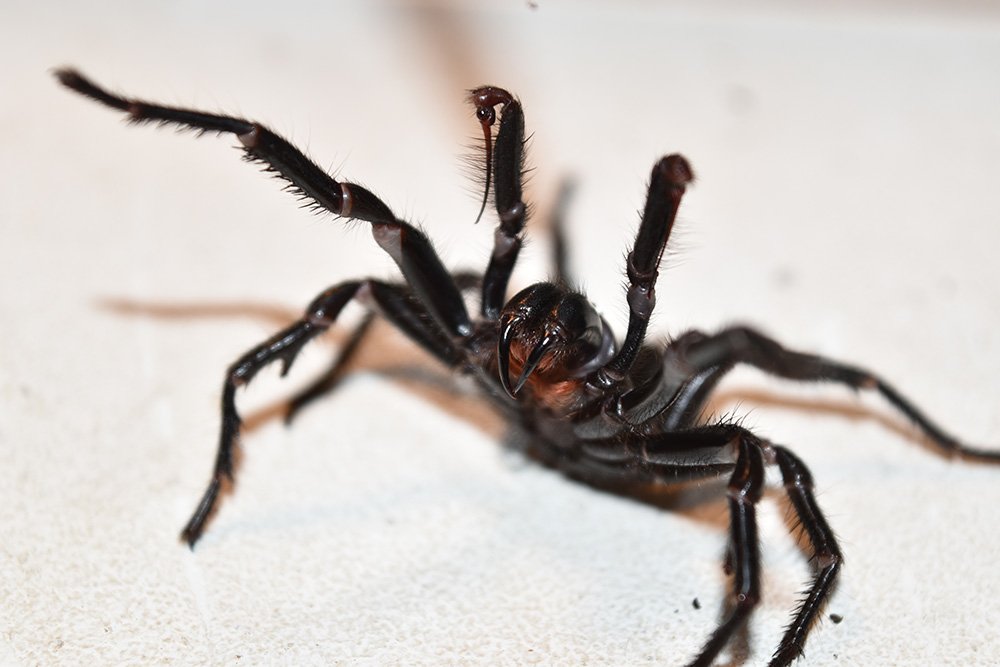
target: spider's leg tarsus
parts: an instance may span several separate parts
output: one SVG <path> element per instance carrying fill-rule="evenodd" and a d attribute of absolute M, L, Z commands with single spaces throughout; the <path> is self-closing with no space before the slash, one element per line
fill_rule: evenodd
<path fill-rule="evenodd" d="M 195 545 L 201 534 L 204 524 L 215 506 L 221 486 L 220 480 L 213 478 L 210 482 L 194 513 L 181 533 L 181 539 L 188 544 L 189 548 L 193 550 Z"/>
<path fill-rule="evenodd" d="M 110 107 L 129 112 L 131 104 L 128 100 L 109 92 L 95 84 L 75 69 L 69 68 L 58 68 L 52 72 L 61 84 L 83 95 Z"/>
<path fill-rule="evenodd" d="M 874 376 L 870 376 L 870 383 L 864 387 L 876 390 L 892 405 L 909 419 L 938 446 L 950 455 L 970 461 L 996 464 L 1000 462 L 1000 449 L 989 449 L 965 445 L 958 439 L 944 431 L 911 402 L 888 383 Z"/>
<path fill-rule="evenodd" d="M 672 348 L 687 366 L 691 376 L 702 373 L 699 389 L 671 406 L 671 419 L 682 426 L 695 418 L 711 390 L 736 364 L 745 363 L 776 376 L 793 380 L 812 382 L 836 382 L 857 390 L 876 391 L 935 444 L 947 453 L 972 461 L 1000 463 L 1000 451 L 968 446 L 942 429 L 911 401 L 888 383 L 870 371 L 816 355 L 789 350 L 765 334 L 747 326 L 733 326 L 708 337 L 694 332 L 677 338 Z"/>
<path fill-rule="evenodd" d="M 219 493 L 223 480 L 233 482 L 233 457 L 235 448 L 238 443 L 241 420 L 235 404 L 236 389 L 249 383 L 260 370 L 276 359 L 281 359 L 285 367 L 290 366 L 298 352 L 306 342 L 333 324 L 342 309 L 355 295 L 362 284 L 357 281 L 350 281 L 326 290 L 310 304 L 304 317 L 243 355 L 228 369 L 222 392 L 222 420 L 218 449 L 212 477 L 202 499 L 182 532 L 182 537 L 192 548 L 202 534 L 205 523 L 218 502 Z"/>

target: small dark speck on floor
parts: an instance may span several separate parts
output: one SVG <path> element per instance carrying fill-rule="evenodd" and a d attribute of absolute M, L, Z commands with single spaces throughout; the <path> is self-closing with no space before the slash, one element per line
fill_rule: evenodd
<path fill-rule="evenodd" d="M 701 608 L 701 605 L 699 600 L 697 597 L 693 599 L 692 604 L 693 608 L 697 610 Z"/>
<path fill-rule="evenodd" d="M 833 623 L 838 624 L 843 621 L 843 616 L 842 616 L 838 614 L 830 613 L 829 618 Z"/>

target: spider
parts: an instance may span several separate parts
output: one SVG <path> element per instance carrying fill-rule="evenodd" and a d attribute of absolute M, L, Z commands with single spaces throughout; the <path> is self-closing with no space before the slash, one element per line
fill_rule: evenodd
<path fill-rule="evenodd" d="M 1000 463 L 1000 453 L 966 446 L 942 430 L 887 382 L 867 370 L 812 354 L 789 350 L 756 330 L 739 325 L 710 335 L 693 329 L 660 346 L 644 342 L 654 304 L 657 273 L 685 190 L 694 177 L 686 158 L 674 153 L 654 165 L 639 229 L 626 261 L 628 326 L 621 341 L 585 296 L 569 288 L 558 230 L 556 278 L 529 286 L 505 301 L 509 280 L 522 244 L 528 207 L 522 196 L 525 133 L 523 106 L 509 91 L 485 85 L 468 93 L 485 143 L 485 190 L 479 217 L 492 196 L 498 218 L 492 254 L 483 274 L 448 273 L 424 232 L 397 217 L 383 201 L 362 186 L 334 179 L 288 142 L 260 124 L 245 119 L 153 104 L 111 93 L 70 68 L 54 72 L 64 86 L 126 114 L 132 123 L 152 122 L 197 131 L 236 134 L 246 159 L 279 176 L 307 205 L 340 217 L 369 222 L 376 242 L 398 265 L 403 281 L 346 280 L 318 294 L 300 319 L 238 358 L 226 372 L 222 394 L 220 439 L 212 478 L 181 536 L 193 549 L 218 502 L 223 485 L 233 482 L 233 455 L 242 425 L 235 404 L 236 390 L 276 360 L 285 374 L 305 344 L 334 325 L 342 309 L 353 299 L 369 310 L 328 373 L 292 401 L 292 413 L 327 389 L 378 313 L 445 365 L 471 378 L 516 432 L 526 436 L 529 455 L 578 479 L 598 486 L 625 483 L 658 487 L 683 481 L 728 476 L 727 492 L 730 520 L 725 570 L 732 575 L 731 599 L 725 616 L 689 666 L 709 666 L 749 617 L 760 598 L 760 555 L 755 509 L 764 492 L 766 467 L 777 466 L 789 504 L 804 530 L 813 573 L 808 588 L 769 664 L 787 666 L 802 654 L 806 637 L 831 593 L 843 564 L 842 552 L 814 497 L 812 475 L 793 452 L 732 422 L 705 422 L 701 412 L 718 382 L 738 364 L 748 364 L 779 377 L 808 382 L 833 382 L 878 393 L 946 453 L 969 460 Z M 478 317 L 471 316 L 464 297 L 468 291 L 480 292 Z"/>

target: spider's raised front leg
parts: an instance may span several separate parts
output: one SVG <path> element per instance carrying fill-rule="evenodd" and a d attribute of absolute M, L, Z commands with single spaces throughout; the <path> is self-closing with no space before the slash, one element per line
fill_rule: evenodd
<path fill-rule="evenodd" d="M 866 370 L 814 355 L 788 350 L 772 339 L 753 329 L 741 326 L 729 328 L 710 336 L 696 332 L 689 332 L 676 340 L 671 346 L 674 362 L 682 365 L 680 372 L 689 377 L 687 385 L 664 415 L 663 428 L 672 429 L 690 425 L 696 419 L 709 395 L 721 378 L 737 364 L 746 363 L 778 377 L 802 381 L 840 383 L 855 389 L 875 390 L 917 426 L 928 438 L 945 451 L 967 459 L 999 463 L 1000 452 L 967 446 L 940 428 L 910 401 L 884 380 Z"/>
<path fill-rule="evenodd" d="M 597 481 L 614 479 L 652 483 L 672 484 L 679 481 L 719 476 L 731 470 L 727 491 L 730 516 L 727 569 L 733 576 L 729 612 L 688 667 L 708 667 L 747 620 L 760 598 L 760 559 L 755 507 L 763 494 L 765 465 L 776 464 L 780 470 L 784 489 L 798 520 L 804 528 L 810 547 L 809 559 L 814 571 L 814 576 L 770 663 L 771 667 L 785 667 L 801 655 L 806 637 L 832 590 L 843 561 L 838 545 L 814 498 L 812 478 L 806 466 L 788 450 L 764 441 L 745 429 L 732 424 L 718 424 L 684 430 L 652 434 L 629 432 L 610 438 L 579 441 L 574 458 L 563 463 L 569 472 Z"/>
<path fill-rule="evenodd" d="M 645 208 L 633 248 L 627 257 L 627 273 L 629 284 L 627 299 L 630 314 L 627 332 L 615 357 L 595 373 L 596 380 L 600 385 L 609 386 L 619 383 L 626 377 L 641 348 L 651 314 L 655 305 L 655 285 L 662 256 L 669 238 L 686 185 L 694 179 L 690 166 L 682 156 L 674 154 L 661 159 L 653 168 Z"/>
<path fill-rule="evenodd" d="M 236 389 L 249 383 L 259 370 L 277 360 L 282 361 L 282 375 L 287 373 L 301 349 L 306 343 L 332 326 L 343 308 L 353 299 L 358 299 L 383 316 L 445 364 L 451 366 L 457 365 L 460 357 L 450 338 L 441 331 L 410 292 L 401 286 L 367 280 L 346 282 L 326 290 L 313 301 L 302 318 L 244 354 L 228 369 L 222 393 L 222 422 L 218 451 L 211 481 L 196 509 L 182 533 L 182 537 L 192 548 L 201 535 L 206 521 L 216 504 L 223 482 L 233 480 L 233 451 L 238 441 L 241 421 L 235 405 Z"/>
<path fill-rule="evenodd" d="M 460 292 L 424 234 L 410 224 L 396 218 L 388 206 L 372 193 L 359 185 L 338 181 L 321 169 L 290 143 L 260 124 L 240 118 L 160 105 L 116 95 L 100 87 L 75 70 L 61 69 L 54 73 L 63 85 L 106 106 L 126 112 L 133 123 L 154 122 L 204 132 L 229 133 L 238 137 L 248 161 L 263 163 L 266 169 L 288 182 L 290 189 L 311 205 L 343 217 L 366 221 L 372 224 L 372 232 L 377 242 L 396 262 L 410 287 L 445 332 L 457 339 L 471 334 L 472 326 Z"/>

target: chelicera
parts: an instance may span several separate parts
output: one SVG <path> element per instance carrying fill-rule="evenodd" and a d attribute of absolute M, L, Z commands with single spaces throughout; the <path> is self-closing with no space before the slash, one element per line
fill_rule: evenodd
<path fill-rule="evenodd" d="M 398 265 L 403 281 L 346 280 L 320 293 L 297 321 L 240 357 L 226 372 L 222 395 L 221 437 L 211 481 L 181 537 L 193 548 L 217 504 L 223 484 L 233 480 L 233 454 L 242 424 L 235 405 L 236 390 L 250 381 L 260 369 L 278 360 L 286 373 L 303 346 L 333 325 L 348 302 L 360 301 L 369 311 L 326 376 L 292 401 L 293 412 L 329 387 L 377 314 L 385 318 L 446 366 L 473 379 L 484 395 L 527 441 L 530 455 L 578 479 L 599 485 L 627 482 L 657 487 L 694 479 L 726 477 L 730 521 L 726 569 L 733 577 L 728 613 L 689 665 L 708 666 L 747 620 L 760 598 L 760 560 L 755 508 L 764 491 L 766 467 L 777 466 L 787 498 L 804 531 L 813 577 L 770 663 L 785 666 L 801 655 L 808 634 L 829 597 L 844 560 L 840 548 L 815 499 L 810 471 L 794 453 L 731 422 L 705 423 L 701 412 L 718 381 L 738 364 L 748 364 L 779 377 L 808 382 L 832 382 L 879 393 L 944 452 L 964 459 L 998 463 L 1000 453 L 966 446 L 942 430 L 888 383 L 869 371 L 812 354 L 792 351 L 752 328 L 734 327 L 712 334 L 689 330 L 663 346 L 645 343 L 659 267 L 682 197 L 694 173 L 681 155 L 665 156 L 654 166 L 639 229 L 626 261 L 629 323 L 621 341 L 587 298 L 571 289 L 561 260 L 551 281 L 530 285 L 507 301 L 508 284 L 522 245 L 528 207 L 521 196 L 525 135 L 522 105 L 508 91 L 492 86 L 478 87 L 468 95 L 482 129 L 486 153 L 486 185 L 480 217 L 492 194 L 498 220 L 492 254 L 484 273 L 449 273 L 423 232 L 397 217 L 383 201 L 363 187 L 331 177 L 295 147 L 260 124 L 239 118 L 153 104 L 110 93 L 72 69 L 55 72 L 63 86 L 127 114 L 132 123 L 155 123 L 237 136 L 247 161 L 260 163 L 310 205 L 341 217 L 370 222 L 375 240 Z M 470 291 L 480 294 L 478 317 L 471 317 L 466 297 Z"/>

